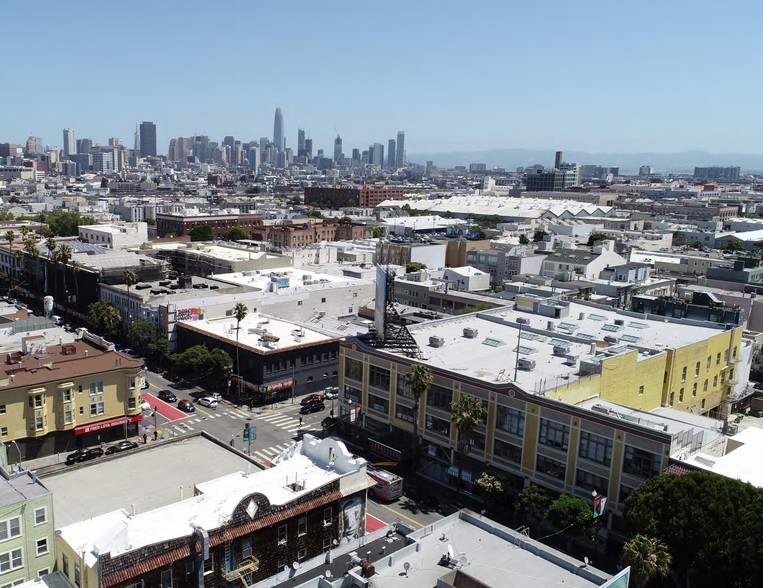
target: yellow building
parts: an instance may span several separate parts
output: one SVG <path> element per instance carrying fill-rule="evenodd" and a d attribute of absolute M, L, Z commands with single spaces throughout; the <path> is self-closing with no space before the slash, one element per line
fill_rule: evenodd
<path fill-rule="evenodd" d="M 21 351 L 6 354 L 0 375 L 0 442 L 14 442 L 23 460 L 60 452 L 65 452 L 135 434 L 142 415 L 139 401 L 142 361 L 117 353 L 109 342 L 86 332 L 82 339 L 70 343 L 46 344 L 44 333 L 23 338 Z"/>
<path fill-rule="evenodd" d="M 575 303 L 548 301 L 525 312 L 503 308 L 411 326 L 408 330 L 422 352 L 413 358 L 367 339 L 351 339 L 341 343 L 339 381 L 343 395 L 340 410 L 350 434 L 359 426 L 372 440 L 372 449 L 395 458 L 408 449 L 415 419 L 423 442 L 422 468 L 427 475 L 451 486 L 458 475 L 456 453 L 459 449 L 458 434 L 451 422 L 451 403 L 466 394 L 482 399 L 487 409 L 487 421 L 474 432 L 467 456 L 462 456 L 462 477 L 467 485 L 480 470 L 500 470 L 519 488 L 531 481 L 553 489 L 590 499 L 592 490 L 609 498 L 609 509 L 621 515 L 625 497 L 640 483 L 664 470 L 670 458 L 690 445 L 705 442 L 719 434 L 709 418 L 699 425 L 683 418 L 683 410 L 710 416 L 728 411 L 730 392 L 741 384 L 740 376 L 749 372 L 751 344 L 741 339 L 742 328 L 649 319 L 609 309 Z M 415 362 L 428 366 L 435 381 L 419 405 L 418 414 L 404 376 Z"/>

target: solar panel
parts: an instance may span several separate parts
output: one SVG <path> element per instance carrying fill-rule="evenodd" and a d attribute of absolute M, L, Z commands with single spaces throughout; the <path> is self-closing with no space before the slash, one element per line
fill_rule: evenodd
<path fill-rule="evenodd" d="M 620 325 L 611 324 L 607 323 L 607 324 L 602 325 L 601 330 L 612 332 L 616 332 L 621 330 L 624 328 Z"/>
<path fill-rule="evenodd" d="M 576 336 L 583 339 L 588 340 L 594 340 L 596 337 L 593 335 L 588 334 L 584 333 L 578 333 Z"/>
<path fill-rule="evenodd" d="M 505 344 L 506 343 L 502 341 L 497 339 L 491 338 L 487 338 L 481 342 L 485 345 L 492 347 L 497 347 Z"/>
<path fill-rule="evenodd" d="M 633 322 L 629 322 L 629 327 L 632 327 L 637 329 L 641 329 L 641 330 L 649 328 L 649 325 L 645 323 L 635 322 L 631 321 Z"/>
<path fill-rule="evenodd" d="M 537 340 L 542 338 L 542 336 L 536 333 L 528 332 L 525 331 L 520 334 L 521 339 L 532 340 Z"/>
<path fill-rule="evenodd" d="M 558 338 L 554 338 L 550 339 L 549 344 L 554 345 L 552 346 L 569 347 L 571 344 L 571 342 L 567 340 Z"/>
<path fill-rule="evenodd" d="M 607 320 L 607 317 L 603 315 L 595 314 L 588 314 L 588 318 L 592 320 L 600 321 L 604 321 Z"/>
<path fill-rule="evenodd" d="M 537 349 L 531 347 L 525 346 L 519 345 L 521 346 L 518 346 L 519 353 L 526 355 L 537 353 Z M 518 349 L 516 348 L 513 350 L 515 351 Z"/>
<path fill-rule="evenodd" d="M 579 328 L 579 325 L 575 323 L 563 322 L 561 322 L 558 326 L 559 329 L 573 331 Z"/>
<path fill-rule="evenodd" d="M 621 336 L 621 340 L 623 341 L 632 342 L 637 342 L 641 340 L 641 337 L 635 335 L 625 334 Z"/>

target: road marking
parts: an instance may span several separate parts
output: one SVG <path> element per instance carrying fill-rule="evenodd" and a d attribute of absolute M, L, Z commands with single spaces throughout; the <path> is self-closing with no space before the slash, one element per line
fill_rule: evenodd
<path fill-rule="evenodd" d="M 210 417 L 213 415 L 197 407 L 196 411 L 199 413 L 200 413 L 209 418 Z"/>
<path fill-rule="evenodd" d="M 418 527 L 424 527 L 424 525 L 414 520 L 402 513 L 388 506 L 383 504 L 379 504 L 379 506 L 388 510 L 393 513 L 397 516 L 410 522 Z"/>
<path fill-rule="evenodd" d="M 286 431 L 290 433 L 294 433 L 300 430 L 302 427 L 297 426 L 297 427 L 286 429 Z"/>

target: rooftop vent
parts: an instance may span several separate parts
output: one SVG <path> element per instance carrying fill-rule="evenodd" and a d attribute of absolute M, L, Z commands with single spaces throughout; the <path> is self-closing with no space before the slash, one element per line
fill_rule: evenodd
<path fill-rule="evenodd" d="M 432 336 L 429 338 L 429 342 L 430 346 L 437 348 L 444 346 L 445 341 L 443 337 L 439 336 Z"/>
<path fill-rule="evenodd" d="M 619 341 L 618 340 L 616 337 L 612 336 L 605 336 L 604 339 L 604 341 L 608 343 L 615 344 Z"/>
<path fill-rule="evenodd" d="M 470 327 L 467 327 L 463 329 L 463 336 L 466 338 L 476 338 L 478 334 L 478 329 Z"/>
<path fill-rule="evenodd" d="M 531 360 L 523 358 L 520 358 L 517 362 L 518 369 L 525 371 L 531 371 L 535 369 L 536 365 L 535 360 Z"/>

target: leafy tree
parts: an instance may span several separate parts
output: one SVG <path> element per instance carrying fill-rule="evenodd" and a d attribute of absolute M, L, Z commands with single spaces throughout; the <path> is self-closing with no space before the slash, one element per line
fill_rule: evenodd
<path fill-rule="evenodd" d="M 40 221 L 46 224 L 53 235 L 61 237 L 78 235 L 78 227 L 81 225 L 92 225 L 98 223 L 94 218 L 81 216 L 79 212 L 75 211 L 68 211 L 60 209 L 41 215 Z"/>
<path fill-rule="evenodd" d="M 419 438 L 419 408 L 421 398 L 425 396 L 431 387 L 433 382 L 433 376 L 428 366 L 416 363 L 412 365 L 410 371 L 405 376 L 405 381 L 414 398 L 413 446 L 412 447 L 412 468 L 415 474 L 418 458 L 418 452 L 420 443 Z"/>
<path fill-rule="evenodd" d="M 410 273 L 422 270 L 427 268 L 426 264 L 418 262 L 413 262 L 406 264 L 406 273 Z"/>
<path fill-rule="evenodd" d="M 522 245 L 526 245 L 530 242 L 527 236 L 523 234 L 522 233 L 519 237 L 519 243 Z"/>
<path fill-rule="evenodd" d="M 230 230 L 223 234 L 223 239 L 230 241 L 236 241 L 243 240 L 251 238 L 249 234 L 245 229 L 237 226 L 230 229 Z"/>
<path fill-rule="evenodd" d="M 547 511 L 547 518 L 560 532 L 568 538 L 568 546 L 573 538 L 583 536 L 590 532 L 593 521 L 593 514 L 592 507 L 584 499 L 563 494 L 553 501 Z"/>
<path fill-rule="evenodd" d="M 664 577 L 668 575 L 672 559 L 665 545 L 661 541 L 637 534 L 624 544 L 620 557 L 620 562 L 624 567 L 631 566 L 631 578 L 637 587 L 644 587 L 655 576 Z"/>
<path fill-rule="evenodd" d="M 372 237 L 375 238 L 380 238 L 384 237 L 385 233 L 385 231 L 384 227 L 378 226 L 373 228 L 372 233 Z"/>
<path fill-rule="evenodd" d="M 232 363 L 230 356 L 218 347 L 210 351 L 205 345 L 197 345 L 187 349 L 181 353 L 175 353 L 170 358 L 177 373 L 187 374 L 193 377 L 219 383 L 227 377 Z"/>
<path fill-rule="evenodd" d="M 592 232 L 589 237 L 587 244 L 589 246 L 593 246 L 597 241 L 610 240 L 614 240 L 614 238 L 605 234 L 597 232 Z"/>
<path fill-rule="evenodd" d="M 240 328 L 240 324 L 248 314 L 248 308 L 244 303 L 240 302 L 233 307 L 233 315 L 236 320 L 237 325 L 236 330 L 236 373 L 241 379 L 240 361 L 239 338 Z M 241 397 L 242 391 L 241 381 L 239 378 L 239 388 L 238 393 Z"/>
<path fill-rule="evenodd" d="M 674 246 L 681 246 L 685 244 L 686 237 L 684 233 L 680 231 L 676 231 L 673 233 L 672 244 Z"/>
<path fill-rule="evenodd" d="M 320 210 L 314 209 L 313 209 L 308 212 L 308 217 L 311 218 L 322 219 L 324 218 Z"/>
<path fill-rule="evenodd" d="M 463 456 L 468 450 L 471 445 L 473 434 L 476 428 L 484 423 L 487 415 L 487 412 L 481 399 L 465 394 L 461 394 L 458 400 L 451 402 L 451 420 L 454 424 L 457 430 L 458 476 L 460 490 Z"/>
<path fill-rule="evenodd" d="M 536 242 L 540 242 L 544 240 L 544 238 L 549 234 L 545 231 L 541 230 L 536 230 L 534 233 L 533 237 L 533 241 Z"/>
<path fill-rule="evenodd" d="M 741 240 L 735 238 L 731 238 L 725 245 L 723 248 L 727 251 L 735 252 L 744 250 L 744 246 Z"/>
<path fill-rule="evenodd" d="M 121 317 L 118 310 L 110 303 L 102 301 L 98 301 L 89 306 L 86 316 L 86 320 L 90 328 L 98 334 L 105 334 L 111 338 L 117 333 L 121 321 Z"/>
<path fill-rule="evenodd" d="M 523 489 L 519 494 L 514 504 L 514 513 L 531 524 L 535 523 L 539 529 L 540 524 L 546 516 L 546 512 L 552 501 L 552 497 L 549 491 L 539 485 L 531 484 Z"/>
<path fill-rule="evenodd" d="M 351 217 L 347 216 L 342 216 L 342 217 L 338 219 L 338 223 L 341 224 L 350 224 L 353 222 L 352 221 Z"/>
<path fill-rule="evenodd" d="M 163 337 L 157 337 L 146 346 L 147 356 L 159 364 L 163 364 L 169 359 L 169 348 L 167 339 Z"/>
<path fill-rule="evenodd" d="M 129 326 L 127 333 L 127 339 L 132 347 L 140 351 L 146 351 L 149 345 L 157 336 L 157 330 L 155 324 L 145 319 L 138 319 Z"/>
<path fill-rule="evenodd" d="M 483 472 L 475 483 L 485 497 L 486 503 L 489 507 L 500 503 L 506 497 L 506 479 L 499 475 L 493 475 L 486 472 Z"/>
<path fill-rule="evenodd" d="M 444 214 L 443 212 L 443 218 L 448 219 L 452 219 L 454 215 L 453 214 L 450 210 L 446 210 Z"/>
<path fill-rule="evenodd" d="M 209 241 L 214 239 L 214 235 L 212 230 L 209 225 L 197 225 L 190 231 L 190 235 L 191 241 Z"/>
<path fill-rule="evenodd" d="M 5 288 L 9 288 L 11 284 L 11 279 L 8 273 L 4 272 L 5 271 L 0 271 L 0 288 L 5 289 Z"/>

